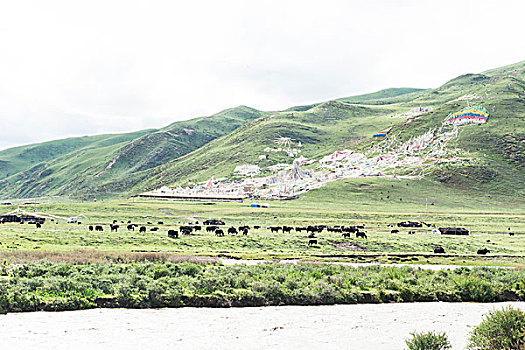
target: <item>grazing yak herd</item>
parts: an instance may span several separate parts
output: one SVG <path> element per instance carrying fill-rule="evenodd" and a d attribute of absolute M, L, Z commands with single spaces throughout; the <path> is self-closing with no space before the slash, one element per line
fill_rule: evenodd
<path fill-rule="evenodd" d="M 310 225 L 306 227 L 277 226 L 270 226 L 269 229 L 272 233 L 279 233 L 280 230 L 283 233 L 290 233 L 293 229 L 297 232 L 305 231 L 307 234 L 306 238 L 308 238 L 308 246 L 315 245 L 319 244 L 316 235 L 321 233 L 325 230 L 328 232 L 336 233 L 340 233 L 344 238 L 350 238 L 350 233 L 355 233 L 357 238 L 367 238 L 366 232 L 359 230 L 364 229 L 364 225 L 358 226 L 339 226 L 317 225 Z"/>
<path fill-rule="evenodd" d="M 299 233 L 304 232 L 307 246 L 315 246 L 319 244 L 318 235 L 325 231 L 331 233 L 339 233 L 344 238 L 351 238 L 352 233 L 357 238 L 368 238 L 365 228 L 365 224 L 352 226 L 307 225 L 302 227 L 282 226 L 271 226 L 264 228 L 260 226 L 233 226 L 226 228 L 225 223 L 219 220 L 207 220 L 201 225 L 193 223 L 179 226 L 178 230 L 174 228 L 168 228 L 167 233 L 167 237 L 175 239 L 184 236 L 190 235 L 196 232 L 205 230 L 207 233 L 211 233 L 218 237 L 224 237 L 226 234 L 231 235 L 240 235 L 247 236 L 250 230 L 255 230 L 266 229 L 273 233 L 281 233 L 285 234 L 294 231 Z M 400 233 L 400 228 L 411 228 L 432 227 L 427 223 L 406 221 L 397 224 L 397 228 L 391 229 L 390 234 L 396 234 Z M 138 230 L 139 233 L 146 233 L 148 229 L 145 225 L 140 225 L 129 222 L 124 227 L 129 231 L 133 231 Z M 103 225 L 88 225 L 88 231 L 104 231 Z M 110 232 L 118 232 L 119 226 L 116 219 L 109 226 Z M 441 246 L 435 246 L 433 250 L 434 254 L 445 254 L 445 249 Z M 491 252 L 486 248 L 477 250 L 477 254 L 484 255 Z M 154 226 L 149 228 L 150 233 L 159 231 L 159 227 Z M 443 232 L 449 232 L 452 228 L 439 228 Z M 415 231 L 409 229 L 408 234 L 415 234 Z M 156 225 L 164 225 L 163 221 L 159 221 Z M 467 231 L 463 229 L 454 229 L 451 231 L 458 230 L 462 230 Z M 150 222 L 147 222 L 148 225 L 154 225 Z M 392 227 L 395 225 L 387 225 Z"/>
<path fill-rule="evenodd" d="M 161 221 L 157 221 L 156 227 L 151 221 L 141 225 L 133 223 L 129 220 L 126 225 L 123 220 L 119 222 L 127 231 L 133 231 L 138 230 L 139 233 L 154 232 L 161 230 L 160 226 L 167 227 L 167 236 L 174 239 L 193 234 L 198 231 L 205 231 L 213 234 L 217 237 L 224 237 L 226 234 L 231 235 L 240 235 L 247 236 L 251 230 L 259 230 L 264 229 L 268 230 L 272 233 L 278 233 L 287 234 L 293 231 L 298 233 L 305 232 L 304 237 L 306 246 L 318 246 L 319 242 L 318 235 L 324 232 L 340 234 L 343 238 L 351 238 L 352 233 L 357 238 L 368 239 L 365 229 L 365 224 L 360 225 L 348 226 L 313 225 L 303 226 L 271 226 L 267 227 L 255 226 L 251 227 L 246 225 L 235 227 L 226 227 L 224 221 L 212 219 L 203 222 L 202 226 L 198 223 L 193 223 L 185 225 L 178 225 L 178 230 L 174 227 L 170 227 Z M 414 228 L 428 228 L 436 226 L 422 222 L 407 221 L 394 224 L 389 224 L 391 234 L 399 234 L 404 228 L 409 235 L 417 233 Z M 442 227 L 444 228 L 433 229 L 432 233 L 443 235 L 469 235 L 469 231 L 463 228 L 453 227 Z M 88 231 L 104 232 L 104 225 L 100 224 L 88 225 Z M 111 232 L 118 232 L 120 226 L 117 220 L 113 220 L 111 224 L 108 225 Z M 445 249 L 438 245 L 433 247 L 434 254 L 446 254 Z M 485 255 L 491 252 L 488 248 L 477 249 L 477 254 Z M 28 224 L 34 224 L 38 230 L 42 227 L 43 222 L 29 221 Z M 507 234 L 510 236 L 516 235 L 509 226 Z M 4 219 L 0 218 L 0 224 L 6 223 Z M 81 221 L 76 224 L 82 225 Z"/>
<path fill-rule="evenodd" d="M 318 243 L 316 234 L 320 234 L 324 231 L 341 234 L 343 238 L 350 238 L 353 232 L 357 238 L 369 238 L 364 230 L 365 225 L 349 226 L 310 225 L 305 227 L 277 226 L 271 226 L 266 228 L 273 233 L 289 233 L 294 230 L 297 232 L 306 232 L 308 241 L 308 246 L 317 245 Z M 211 221 L 212 225 L 208 219 L 208 222 L 204 222 L 206 232 L 213 233 L 218 237 L 224 237 L 226 232 L 229 235 L 236 235 L 240 234 L 247 236 L 251 227 L 246 225 L 236 227 L 232 226 L 226 229 L 224 222 L 216 220 Z M 190 235 L 195 232 L 202 230 L 202 226 L 196 224 L 180 225 L 178 230 L 174 229 L 168 229 L 167 234 L 169 238 L 179 238 L 179 235 Z M 147 227 L 144 225 L 133 224 L 129 220 L 125 228 L 129 231 L 134 231 L 138 229 L 139 233 L 147 233 Z M 91 231 L 104 232 L 103 225 L 89 225 L 87 230 Z M 118 232 L 119 226 L 116 219 L 109 226 L 111 232 Z M 159 227 L 150 227 L 149 232 L 155 232 L 159 231 Z M 254 230 L 265 229 L 260 226 L 253 226 Z M 157 225 L 163 225 L 164 223 L 159 221 Z M 147 224 L 152 225 L 149 221 Z"/>
<path fill-rule="evenodd" d="M 329 232 L 341 233 L 344 238 L 350 238 L 350 233 L 355 233 L 357 238 L 367 238 L 366 232 L 360 230 L 364 229 L 364 225 L 354 226 L 335 226 L 333 227 L 325 225 L 312 225 L 304 227 L 278 226 L 271 226 L 267 228 L 273 233 L 289 233 L 293 230 L 300 232 L 304 231 L 308 234 L 306 238 L 310 239 L 309 244 L 317 244 L 315 240 L 317 234 L 321 233 L 325 230 Z M 219 237 L 225 236 L 225 230 L 228 235 L 236 235 L 241 234 L 246 236 L 252 228 L 245 225 L 243 226 L 224 228 L 224 222 L 220 225 L 204 225 L 206 232 L 213 233 Z M 173 238 L 179 238 L 179 235 L 190 235 L 194 232 L 202 230 L 202 226 L 194 224 L 179 226 L 179 230 L 171 229 L 168 230 L 168 237 Z M 140 225 L 129 222 L 125 227 L 129 231 L 134 231 L 138 229 L 139 233 L 146 233 L 148 228 L 144 225 Z M 88 231 L 104 231 L 103 225 L 88 225 Z M 109 224 L 110 232 L 117 232 L 120 226 L 116 222 Z M 159 227 L 149 227 L 149 231 L 154 232 L 159 231 Z M 256 230 L 264 229 L 262 226 L 252 226 Z M 158 222 L 158 225 L 163 225 L 163 222 Z M 149 221 L 147 225 L 153 225 Z"/>
<path fill-rule="evenodd" d="M 198 231 L 205 231 L 213 234 L 217 237 L 224 237 L 226 234 L 231 235 L 240 235 L 247 236 L 250 230 L 257 230 L 266 229 L 273 233 L 279 233 L 286 234 L 294 231 L 298 233 L 305 232 L 305 244 L 308 246 L 315 246 L 319 245 L 318 235 L 325 232 L 341 234 L 343 238 L 351 238 L 352 233 L 357 238 L 368 239 L 365 229 L 365 224 L 352 226 L 307 225 L 302 227 L 296 226 L 270 226 L 265 228 L 260 226 L 255 226 L 251 227 L 246 225 L 236 227 L 232 226 L 227 228 L 224 222 L 220 220 L 206 220 L 202 224 L 194 223 L 178 226 L 178 229 L 168 227 L 167 236 L 174 239 L 193 234 Z M 391 234 L 400 234 L 402 229 L 409 229 L 405 232 L 409 234 L 415 234 L 414 228 L 432 227 L 432 225 L 421 222 L 406 221 L 395 224 L 386 225 L 393 228 L 390 231 Z M 157 232 L 161 229 L 150 221 L 146 224 L 139 225 L 128 221 L 126 225 L 124 221 L 119 221 L 127 231 L 133 231 L 138 230 L 139 233 L 153 232 Z M 451 227 L 445 227 L 432 230 L 433 233 L 445 235 L 468 235 L 469 231 L 463 228 Z M 88 225 L 88 231 L 104 232 L 104 225 L 100 224 Z M 113 220 L 113 222 L 108 225 L 111 232 L 118 232 L 120 226 L 117 220 Z M 445 249 L 439 245 L 433 247 L 434 254 L 446 254 Z M 485 255 L 491 252 L 488 248 L 477 249 L 477 254 Z M 41 228 L 42 224 L 38 222 L 27 222 L 30 224 L 35 224 L 36 228 Z M 507 234 L 511 236 L 515 236 L 510 227 L 509 226 Z M 157 225 L 170 226 L 165 224 L 162 221 L 158 221 Z M 0 221 L 0 224 L 5 223 Z"/>

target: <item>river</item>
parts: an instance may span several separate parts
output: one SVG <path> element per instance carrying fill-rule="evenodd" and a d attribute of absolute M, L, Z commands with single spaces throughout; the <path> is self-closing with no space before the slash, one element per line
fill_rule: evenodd
<path fill-rule="evenodd" d="M 491 310 L 510 305 L 525 310 L 525 302 L 487 303 L 438 303 L 371 304 L 320 306 L 293 306 L 237 308 L 123 309 L 97 309 L 78 311 L 52 312 L 12 313 L 0 316 L 0 343 L 2 349 L 199 349 L 353 349 L 392 350 L 405 348 L 405 340 L 414 331 L 446 331 L 454 349 L 465 349 L 471 329 L 480 323 L 484 314 Z"/>
<path fill-rule="evenodd" d="M 371 266 L 388 267 L 410 267 L 436 271 L 445 270 L 454 270 L 460 268 L 468 268 L 470 269 L 478 266 L 460 265 L 427 264 L 409 264 L 387 263 L 382 263 L 372 262 L 368 263 L 356 262 L 346 262 L 325 260 L 305 261 L 293 259 L 285 260 L 255 260 L 233 259 L 228 259 L 222 258 L 217 260 L 224 265 L 254 265 L 270 263 L 289 264 L 309 263 L 314 264 L 325 264 L 340 265 L 352 267 L 367 267 Z M 505 269 L 513 269 L 516 267 L 510 266 L 480 266 L 478 267 Z"/>

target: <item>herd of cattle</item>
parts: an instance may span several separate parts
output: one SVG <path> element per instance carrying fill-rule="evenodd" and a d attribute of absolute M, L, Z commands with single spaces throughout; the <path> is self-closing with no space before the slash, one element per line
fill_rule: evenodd
<path fill-rule="evenodd" d="M 317 245 L 318 243 L 316 234 L 320 234 L 325 230 L 328 232 L 336 233 L 340 233 L 345 238 L 350 238 L 352 232 L 356 234 L 356 238 L 367 238 L 366 232 L 360 230 L 364 229 L 364 223 L 363 225 L 353 226 L 339 226 L 317 225 L 311 225 L 304 227 L 278 226 L 270 226 L 268 229 L 273 233 L 279 233 L 280 230 L 283 233 L 290 233 L 293 229 L 297 232 L 305 231 L 309 240 L 307 245 Z"/>
<path fill-rule="evenodd" d="M 266 228 L 273 233 L 278 233 L 305 232 L 307 235 L 303 237 L 308 239 L 307 246 L 318 245 L 317 235 L 323 233 L 324 231 L 332 233 L 340 233 L 343 238 L 350 238 L 352 233 L 357 238 L 368 238 L 365 228 L 365 224 L 361 225 L 348 226 L 310 225 L 301 227 L 283 226 L 270 226 Z M 262 226 L 253 226 L 253 228 L 247 225 L 235 227 L 233 226 L 226 228 L 224 222 L 216 220 L 212 222 L 204 222 L 203 226 L 195 224 L 185 225 L 179 226 L 178 230 L 174 229 L 168 229 L 167 234 L 169 238 L 179 238 L 179 235 L 190 235 L 195 232 L 202 231 L 204 226 L 207 233 L 212 233 L 219 237 L 224 237 L 226 234 L 231 235 L 236 235 L 241 234 L 246 236 L 251 229 L 257 230 L 264 229 Z M 430 227 L 431 225 L 424 223 L 417 223 L 408 221 L 396 224 L 398 228 Z M 128 231 L 134 231 L 138 229 L 139 233 L 147 233 L 147 227 L 143 225 L 134 224 L 129 221 L 125 226 Z M 104 231 L 103 225 L 88 225 L 89 231 Z M 117 232 L 120 227 L 115 219 L 109 226 L 111 232 Z M 435 246 L 433 250 L 435 254 L 445 254 L 445 249 L 441 246 Z M 477 250 L 477 254 L 484 255 L 491 252 L 486 248 Z M 154 226 L 149 228 L 149 231 L 154 232 L 159 231 L 159 227 Z M 392 229 L 390 232 L 395 235 L 401 231 L 398 229 Z M 416 231 L 408 231 L 407 234 L 414 234 Z M 157 225 L 165 225 L 160 220 Z M 150 221 L 147 225 L 153 225 Z"/>
<path fill-rule="evenodd" d="M 341 233 L 344 238 L 350 238 L 351 233 L 355 233 L 356 238 L 367 238 L 366 232 L 362 231 L 366 225 L 350 226 L 339 226 L 317 225 L 310 225 L 305 227 L 277 226 L 271 226 L 267 228 L 273 233 L 290 233 L 293 229 L 297 232 L 305 231 L 309 240 L 307 245 L 314 245 L 318 244 L 317 238 L 316 234 L 321 234 L 324 230 L 334 233 Z M 220 223 L 223 225 L 204 225 L 206 232 L 213 233 L 219 237 L 224 237 L 226 233 L 229 235 L 236 235 L 241 234 L 246 236 L 252 228 L 246 225 L 236 227 L 232 226 L 227 229 L 223 227 L 224 223 Z M 194 232 L 201 231 L 203 227 L 200 225 L 182 225 L 178 230 L 170 228 L 167 232 L 168 237 L 173 238 L 179 238 L 179 235 L 190 235 Z M 125 226 L 128 231 L 134 231 L 138 229 L 139 233 L 147 233 L 147 227 L 129 222 Z M 103 232 L 104 228 L 103 225 L 89 225 L 87 230 Z M 109 226 L 111 232 L 118 232 L 120 226 L 115 219 Z M 158 231 L 159 227 L 149 227 L 149 231 L 154 232 Z M 252 226 L 254 230 L 264 229 L 260 226 Z M 157 225 L 163 225 L 164 223 L 159 221 Z M 147 225 L 153 225 L 149 221 Z"/>
<path fill-rule="evenodd" d="M 352 233 L 357 238 L 368 238 L 365 228 L 365 224 L 360 225 L 348 226 L 310 225 L 301 227 L 283 226 L 270 226 L 265 228 L 273 233 L 278 233 L 305 232 L 308 246 L 318 245 L 318 239 L 317 235 L 326 231 L 332 233 L 337 233 L 341 234 L 343 238 L 350 238 Z M 179 235 L 190 235 L 195 232 L 200 231 L 205 227 L 206 232 L 215 234 L 218 237 L 223 237 L 227 234 L 232 235 L 242 234 L 246 237 L 251 229 L 257 230 L 264 229 L 262 226 L 255 226 L 251 227 L 246 225 L 235 227 L 233 226 L 226 228 L 224 222 L 219 220 L 208 220 L 203 222 L 203 226 L 196 224 L 182 225 L 178 227 L 178 230 L 173 228 L 167 230 L 167 234 L 169 238 L 179 238 Z M 397 228 L 391 229 L 390 233 L 395 234 L 400 233 L 400 228 L 411 228 L 432 227 L 427 223 L 407 221 L 396 224 Z M 121 222 L 128 231 L 133 231 L 138 230 L 139 233 L 146 233 L 148 229 L 146 225 L 140 225 L 132 223 L 129 220 L 126 225 L 123 220 Z M 88 226 L 88 231 L 104 232 L 104 225 L 98 224 Z M 112 223 L 108 225 L 111 232 L 118 232 L 120 225 L 114 219 Z M 445 249 L 441 246 L 435 246 L 433 250 L 434 254 L 445 254 Z M 154 225 L 151 221 L 146 223 L 150 226 L 148 231 L 155 232 L 159 231 L 159 227 Z M 439 228 L 443 232 L 448 232 L 445 230 L 464 230 L 460 233 L 452 233 L 455 234 L 463 234 L 466 229 L 452 228 Z M 486 248 L 477 250 L 477 254 L 484 255 L 491 252 Z M 38 229 L 42 227 L 41 223 L 34 223 Z M 157 225 L 164 225 L 164 222 L 158 220 Z M 416 232 L 410 229 L 407 234 L 413 234 Z M 515 234 L 509 230 L 508 234 L 512 236 Z M 387 225 L 392 227 L 395 225 Z"/>

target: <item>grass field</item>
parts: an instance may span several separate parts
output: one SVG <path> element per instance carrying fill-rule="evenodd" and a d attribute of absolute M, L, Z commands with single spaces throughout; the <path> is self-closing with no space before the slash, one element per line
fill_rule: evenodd
<path fill-rule="evenodd" d="M 79 256 L 93 250 L 113 252 L 159 252 L 181 255 L 218 256 L 251 259 L 274 259 L 337 260 L 365 262 L 438 263 L 444 264 L 505 265 L 525 265 L 525 216 L 523 200 L 501 197 L 480 197 L 470 200 L 469 195 L 425 180 L 421 181 L 393 180 L 374 178 L 361 178 L 332 183 L 324 188 L 309 193 L 297 200 L 270 202 L 270 208 L 250 208 L 248 200 L 243 203 L 231 202 L 224 203 L 176 202 L 130 199 L 83 203 L 53 203 L 21 206 L 29 212 L 39 211 L 67 217 L 80 214 L 88 216 L 81 225 L 47 221 L 40 230 L 29 224 L 4 224 L 0 226 L 0 249 L 8 260 L 13 240 L 17 254 L 40 252 L 38 256 L 48 251 L 77 251 Z M 209 218 L 223 219 L 227 226 L 259 225 L 264 228 L 250 231 L 249 236 L 235 235 L 221 237 L 202 231 L 175 239 L 167 238 L 167 230 L 195 220 L 203 221 Z M 268 227 L 281 225 L 304 226 L 317 224 L 334 225 L 364 225 L 369 239 L 343 238 L 340 234 L 324 232 L 318 235 L 318 245 L 309 246 L 306 232 L 271 233 Z M 470 236 L 443 236 L 430 234 L 433 227 L 457 226 L 468 228 Z M 431 228 L 401 229 L 399 234 L 391 234 L 392 225 L 405 220 L 422 221 L 431 224 Z M 147 232 L 128 231 L 122 223 L 130 221 L 147 227 Z M 104 232 L 89 232 L 86 227 L 91 224 L 104 224 Z M 117 233 L 110 233 L 108 224 L 117 219 L 121 227 Z M 443 256 L 432 254 L 434 245 L 442 245 L 447 254 Z M 475 254 L 479 248 L 489 248 L 492 254 L 482 257 Z M 5 211 L 13 210 L 16 206 L 4 206 Z M 149 231 L 153 227 L 159 227 L 157 232 Z M 515 236 L 508 236 L 509 227 Z M 408 230 L 414 230 L 415 234 L 409 235 Z"/>

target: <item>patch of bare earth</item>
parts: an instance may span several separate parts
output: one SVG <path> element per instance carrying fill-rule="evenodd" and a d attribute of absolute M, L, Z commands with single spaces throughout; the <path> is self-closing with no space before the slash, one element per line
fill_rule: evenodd
<path fill-rule="evenodd" d="M 339 249 L 345 249 L 357 251 L 366 251 L 366 247 L 363 246 L 357 243 L 351 242 L 343 242 L 339 243 L 335 243 L 334 246 L 335 247 Z"/>

